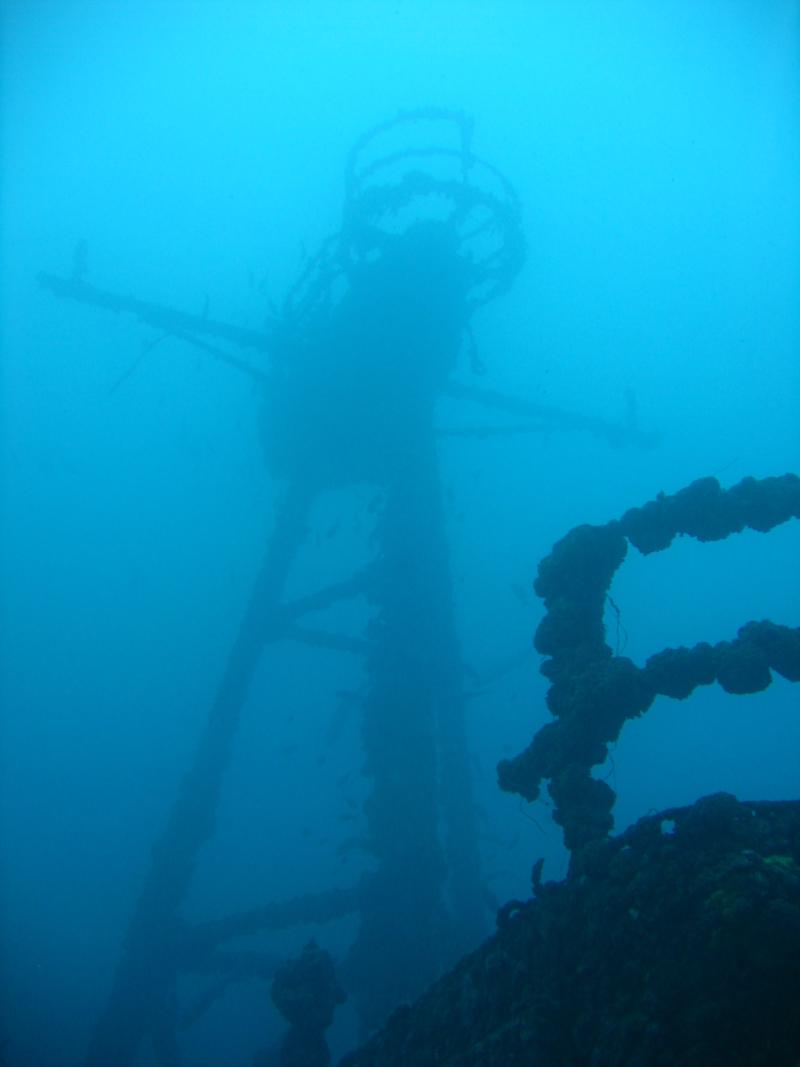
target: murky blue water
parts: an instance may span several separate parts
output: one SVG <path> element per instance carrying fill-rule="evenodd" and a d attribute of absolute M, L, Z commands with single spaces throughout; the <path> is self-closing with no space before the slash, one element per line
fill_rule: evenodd
<path fill-rule="evenodd" d="M 531 638 L 543 611 L 530 589 L 539 559 L 576 523 L 601 523 L 706 474 L 725 484 L 800 469 L 798 5 L 793 0 L 629 3 L 82 3 L 8 2 L 3 10 L 2 223 L 5 652 L 2 739 L 3 1054 L 9 1067 L 81 1064 L 104 1003 L 145 873 L 223 671 L 283 490 L 266 472 L 258 426 L 260 383 L 169 335 L 140 323 L 41 291 L 37 271 L 69 276 L 77 264 L 92 285 L 258 331 L 322 240 L 341 226 L 346 154 L 362 132 L 403 109 L 435 105 L 474 117 L 474 151 L 512 180 L 520 199 L 528 254 L 511 290 L 476 313 L 471 324 L 485 376 L 473 375 L 464 349 L 458 380 L 561 409 L 621 423 L 634 400 L 639 427 L 659 434 L 657 448 L 618 447 L 578 430 L 437 439 L 455 619 L 468 674 L 467 730 L 485 884 L 498 901 L 528 894 L 531 863 L 545 855 L 547 878 L 563 875 L 567 860 L 546 805 L 527 807 L 495 787 L 496 761 L 519 751 L 548 716 Z M 183 913 L 191 922 L 356 882 L 372 862 L 360 847 L 366 795 L 358 706 L 366 683 L 359 655 L 283 641 L 266 648 L 251 688 L 220 795 L 215 838 L 202 849 Z M 624 731 L 608 768 L 620 827 L 647 811 L 724 789 L 748 799 L 797 796 L 798 698 L 779 678 L 766 693 L 735 699 L 712 687 L 684 703 L 662 701 Z M 612 588 L 635 663 L 664 646 L 728 639 L 751 617 L 798 625 L 800 531 L 795 524 L 706 546 L 685 540 L 655 558 L 631 554 Z M 376 552 L 376 487 L 358 483 L 319 494 L 287 584 L 289 598 L 345 578 Z M 234 984 L 180 1040 L 186 1065 L 251 1064 L 254 1052 L 278 1040 L 282 1027 L 263 980 Z M 352 918 L 314 931 L 293 929 L 258 942 L 277 958 L 298 952 L 311 932 L 341 960 L 356 934 Z M 363 602 L 340 603 L 307 624 L 359 638 L 370 615 Z M 436 413 L 440 426 L 465 428 L 479 419 L 466 401 L 444 400 Z M 337 1055 L 357 1039 L 353 1005 L 341 1010 L 330 1039 Z M 472 682 L 518 654 L 521 664 L 485 686 Z M 509 417 L 478 411 L 485 425 L 502 426 Z M 183 1008 L 204 982 L 179 989 Z"/>

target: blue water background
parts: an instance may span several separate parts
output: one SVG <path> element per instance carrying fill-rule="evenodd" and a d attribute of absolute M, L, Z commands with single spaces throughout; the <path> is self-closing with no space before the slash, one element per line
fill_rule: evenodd
<path fill-rule="evenodd" d="M 250 381 L 174 340 L 162 343 L 115 389 L 154 332 L 130 320 L 54 299 L 35 285 L 37 270 L 69 274 L 75 242 L 86 240 L 91 282 L 187 310 L 257 328 L 297 275 L 305 255 L 340 224 L 345 154 L 359 133 L 401 109 L 431 104 L 468 111 L 475 119 L 475 149 L 511 177 L 522 200 L 529 255 L 512 292 L 480 312 L 473 324 L 489 387 L 582 413 L 621 419 L 632 391 L 642 427 L 661 434 L 657 449 L 615 448 L 580 432 L 441 442 L 458 625 L 466 661 L 480 673 L 529 646 L 543 609 L 529 589 L 539 560 L 575 523 L 604 521 L 705 474 L 724 483 L 800 470 L 799 5 L 791 0 L 678 2 L 118 3 L 6 2 L 2 15 L 3 704 L 0 800 L 4 1039 L 8 1065 L 77 1065 L 105 996 L 142 877 L 223 667 L 274 514 L 276 491 L 264 471 L 256 423 L 258 397 Z M 360 664 L 342 655 L 282 644 L 267 651 L 251 695 L 222 797 L 217 838 L 203 853 L 186 913 L 196 919 L 357 880 L 366 860 L 358 851 L 339 853 L 364 794 L 356 717 L 337 694 L 360 687 Z M 627 725 L 604 774 L 618 791 L 617 823 L 724 788 L 746 799 L 798 796 L 799 695 L 779 678 L 765 694 L 734 699 L 711 687 L 686 702 L 659 701 L 641 721 Z M 647 560 L 632 552 L 612 589 L 636 663 L 665 646 L 726 639 L 751 617 L 798 625 L 800 530 L 796 524 L 707 546 L 686 540 Z M 497 791 L 494 765 L 522 748 L 548 716 L 534 652 L 524 665 L 467 705 L 486 879 L 498 900 L 527 895 L 532 861 L 546 856 L 545 877 L 562 877 L 567 863 L 548 809 Z M 358 488 L 322 498 L 289 587 L 298 594 L 344 576 L 370 553 L 370 489 Z M 237 988 L 184 1039 L 188 1066 L 243 1063 L 281 1032 L 264 985 Z M 365 611 L 341 606 L 324 623 L 357 634 Z M 354 927 L 344 922 L 318 936 L 336 954 L 345 951 Z M 342 1011 L 333 1035 L 337 1053 L 354 1041 L 353 1013 Z M 308 930 L 273 938 L 276 953 L 297 952 Z M 442 424 L 467 424 L 475 414 L 443 404 Z"/>

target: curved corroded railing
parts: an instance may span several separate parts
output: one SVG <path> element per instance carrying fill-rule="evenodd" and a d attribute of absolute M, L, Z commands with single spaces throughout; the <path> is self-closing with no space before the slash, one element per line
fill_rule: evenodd
<path fill-rule="evenodd" d="M 644 554 L 667 549 L 678 534 L 704 541 L 717 541 L 748 528 L 764 532 L 800 515 L 800 479 L 794 474 L 758 480 L 748 477 L 725 492 L 714 478 L 700 479 L 672 496 L 663 495 L 603 526 L 582 525 L 569 532 L 540 563 L 534 588 L 548 610 L 537 630 L 534 645 L 546 658 L 540 670 L 552 682 L 546 701 L 555 719 L 541 728 L 523 753 L 498 765 L 499 786 L 535 801 L 544 779 L 555 804 L 554 820 L 563 828 L 566 846 L 572 851 L 611 831 L 615 793 L 607 783 L 592 777 L 592 768 L 603 763 L 626 720 L 642 715 L 659 695 L 685 700 L 697 686 L 718 682 L 727 693 L 755 693 L 770 686 L 773 670 L 792 682 L 800 681 L 800 630 L 764 621 L 746 623 L 732 640 L 664 650 L 651 656 L 640 669 L 628 658 L 615 655 L 605 641 L 604 607 L 613 576 L 625 558 L 629 542 Z"/>

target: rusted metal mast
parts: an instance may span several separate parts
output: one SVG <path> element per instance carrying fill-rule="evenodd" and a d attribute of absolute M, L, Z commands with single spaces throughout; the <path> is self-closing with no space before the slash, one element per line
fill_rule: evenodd
<path fill-rule="evenodd" d="M 40 283 L 60 296 L 125 313 L 201 347 L 263 383 L 262 427 L 268 472 L 288 488 L 217 694 L 163 833 L 157 842 L 125 940 L 109 1002 L 94 1031 L 85 1067 L 133 1065 L 144 1038 L 150 1037 L 159 1065 L 179 1064 L 176 978 L 183 970 L 264 973 L 270 961 L 227 955 L 219 949 L 226 936 L 295 922 L 322 921 L 358 909 L 361 926 L 346 971 L 365 1031 L 381 1023 L 396 1002 L 412 997 L 482 934 L 485 922 L 464 715 L 463 675 L 451 587 L 437 450 L 436 401 L 442 395 L 458 396 L 528 420 L 521 429 L 545 426 L 586 429 L 610 438 L 645 443 L 634 425 L 622 427 L 507 398 L 453 381 L 462 350 L 475 354 L 469 324 L 475 309 L 510 288 L 524 256 L 519 204 L 506 178 L 472 153 L 470 120 L 457 113 L 430 109 L 400 115 L 363 136 L 350 154 L 342 229 L 322 245 L 286 298 L 282 316 L 263 332 L 240 329 L 96 289 L 78 273 L 67 280 L 41 274 Z M 250 684 L 266 642 L 284 637 L 363 654 L 368 685 L 362 724 L 364 771 L 372 786 L 365 812 L 371 868 L 357 887 L 266 907 L 255 913 L 189 928 L 180 916 L 199 852 L 213 832 L 219 790 Z M 304 539 L 309 509 L 319 492 L 365 482 L 381 488 L 387 501 L 376 526 L 377 554 L 362 572 L 296 604 L 283 603 L 284 580 Z M 363 639 L 304 629 L 297 623 L 305 612 L 355 594 L 368 597 L 375 614 Z M 260 364 L 214 347 L 205 338 L 259 353 Z M 418 139 L 430 127 L 451 135 L 447 146 Z"/>

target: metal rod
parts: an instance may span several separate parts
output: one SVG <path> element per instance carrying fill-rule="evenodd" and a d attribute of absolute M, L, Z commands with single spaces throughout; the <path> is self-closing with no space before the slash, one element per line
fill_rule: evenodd
<path fill-rule="evenodd" d="M 240 347 L 249 348 L 268 353 L 273 352 L 280 344 L 279 331 L 276 323 L 267 331 L 252 330 L 209 319 L 205 316 L 185 313 L 166 306 L 99 289 L 78 278 L 64 278 L 41 271 L 36 277 L 39 284 L 59 297 L 70 299 L 117 313 L 130 313 L 144 323 L 178 335 L 185 331 L 228 341 Z"/>
<path fill-rule="evenodd" d="M 451 381 L 442 391 L 451 398 L 475 402 L 489 408 L 514 415 L 537 419 L 551 429 L 578 430 L 587 431 L 616 445 L 631 444 L 646 448 L 654 447 L 658 440 L 657 434 L 641 430 L 633 422 L 615 423 L 599 417 L 571 412 L 552 406 L 506 395 L 496 391 Z"/>
<path fill-rule="evenodd" d="M 166 827 L 153 848 L 150 867 L 125 938 L 109 1001 L 92 1034 L 85 1067 L 130 1067 L 144 1038 L 170 1032 L 164 1022 L 166 1007 L 172 1000 L 183 933 L 177 914 L 188 889 L 199 851 L 213 832 L 220 787 L 242 710 L 291 563 L 305 535 L 311 496 L 303 486 L 291 489 L 266 549 L 264 560 L 191 766 L 182 781 Z"/>

